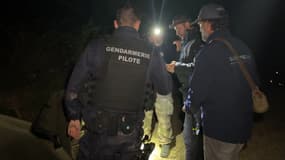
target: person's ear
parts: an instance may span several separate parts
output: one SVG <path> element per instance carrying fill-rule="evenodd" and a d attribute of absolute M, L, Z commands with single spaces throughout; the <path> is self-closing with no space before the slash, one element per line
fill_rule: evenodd
<path fill-rule="evenodd" d="M 117 20 L 114 20 L 114 28 L 117 29 L 119 27 L 118 22 Z"/>
<path fill-rule="evenodd" d="M 208 22 L 206 22 L 205 27 L 205 28 L 208 33 L 212 33 L 213 32 L 212 28 L 212 24 Z"/>
<path fill-rule="evenodd" d="M 192 28 L 191 23 L 187 21 L 186 23 L 185 21 L 185 25 L 186 29 L 191 29 Z"/>
<path fill-rule="evenodd" d="M 140 27 L 141 22 L 142 21 L 138 20 L 134 23 L 134 28 L 138 31 Z"/>

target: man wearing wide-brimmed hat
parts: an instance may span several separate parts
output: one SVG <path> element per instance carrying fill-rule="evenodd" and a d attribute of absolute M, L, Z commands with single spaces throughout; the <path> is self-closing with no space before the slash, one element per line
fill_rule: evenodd
<path fill-rule="evenodd" d="M 183 16 L 175 16 L 172 21 L 168 28 L 174 29 L 176 31 L 176 35 L 180 37 L 180 40 L 174 41 L 174 43 L 179 54 L 179 59 L 171 61 L 173 62 L 166 65 L 168 71 L 172 73 L 176 73 L 178 77 L 181 84 L 180 90 L 183 94 L 183 98 L 185 101 L 186 94 L 189 88 L 188 81 L 189 78 L 192 74 L 194 66 L 194 60 L 200 49 L 202 48 L 203 44 L 201 40 L 199 30 L 197 25 L 192 25 L 188 17 L 181 15 Z M 187 113 L 185 116 L 183 135 L 184 135 L 184 140 L 186 148 L 186 160 L 192 159 L 197 160 L 203 159 L 202 136 L 200 126 L 200 113 L 196 113 L 195 115 L 191 113 Z"/>

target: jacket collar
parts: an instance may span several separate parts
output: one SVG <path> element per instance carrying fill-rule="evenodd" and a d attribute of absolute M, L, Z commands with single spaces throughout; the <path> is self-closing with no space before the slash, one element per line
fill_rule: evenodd
<path fill-rule="evenodd" d="M 121 26 L 114 31 L 114 36 L 121 36 L 119 37 L 124 36 L 129 36 L 133 37 L 138 38 L 140 37 L 138 31 L 132 27 L 126 26 Z"/>
<path fill-rule="evenodd" d="M 214 31 L 208 38 L 206 42 L 207 44 L 211 43 L 214 39 L 218 38 L 222 38 L 227 39 L 232 36 L 231 35 L 231 34 L 229 30 L 216 30 L 218 31 Z"/>

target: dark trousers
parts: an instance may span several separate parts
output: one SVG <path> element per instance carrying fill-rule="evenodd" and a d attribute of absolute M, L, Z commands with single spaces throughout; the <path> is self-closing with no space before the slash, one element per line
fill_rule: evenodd
<path fill-rule="evenodd" d="M 118 134 L 114 136 L 110 136 L 101 134 L 94 134 L 87 131 L 80 141 L 80 148 L 78 158 L 78 160 L 136 160 L 139 152 L 141 135 L 142 131 L 138 128 L 133 130 L 134 131 L 129 134 L 124 134 L 120 131 L 118 131 Z"/>
<path fill-rule="evenodd" d="M 185 114 L 185 116 L 183 132 L 185 147 L 186 150 L 185 151 L 186 157 L 185 155 L 186 160 L 203 160 L 203 136 L 201 132 L 202 129 L 200 129 L 200 133 L 199 135 L 195 135 L 192 129 L 195 122 L 192 115 L 188 114 Z M 199 114 L 199 118 L 201 113 L 200 112 L 195 114 Z"/>

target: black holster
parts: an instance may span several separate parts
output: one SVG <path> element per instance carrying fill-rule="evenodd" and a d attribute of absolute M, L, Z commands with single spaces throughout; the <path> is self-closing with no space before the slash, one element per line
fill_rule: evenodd
<path fill-rule="evenodd" d="M 117 135 L 120 130 L 123 134 L 130 134 L 134 129 L 139 119 L 140 118 L 136 115 L 138 114 L 130 113 L 120 113 L 105 111 L 101 110 L 97 110 L 95 114 L 94 120 L 91 124 L 87 124 L 86 128 L 93 133 L 98 134 L 102 134 L 106 135 L 113 136 Z"/>

